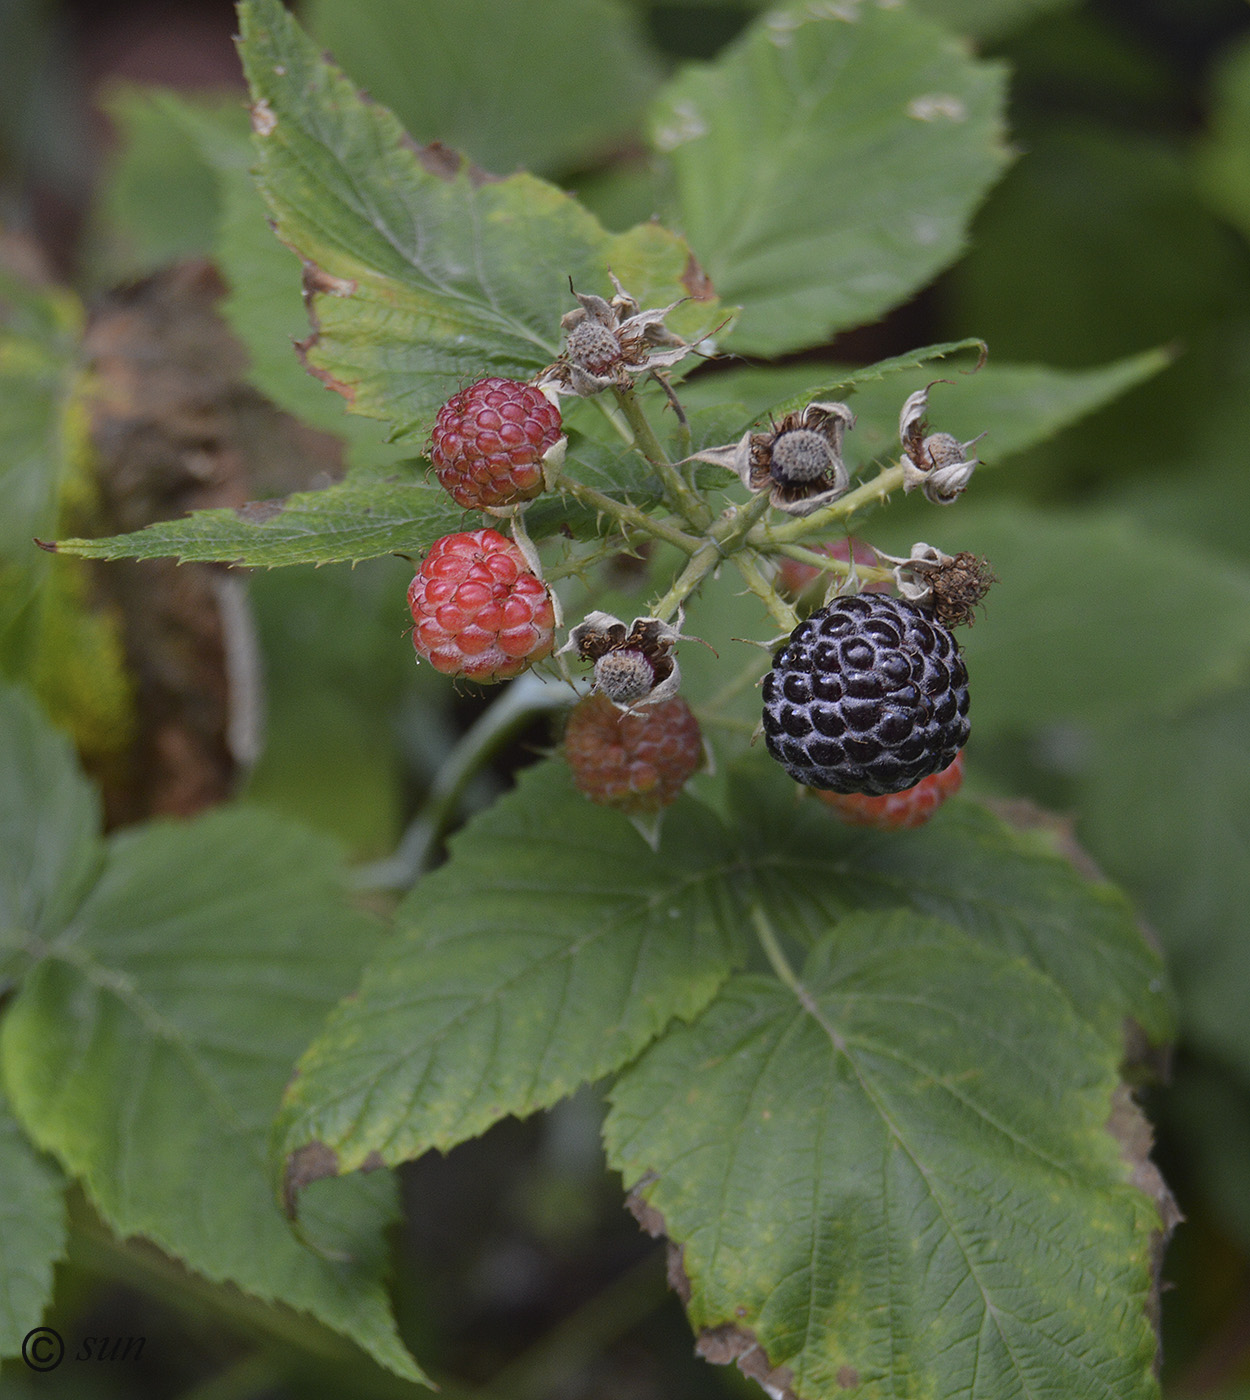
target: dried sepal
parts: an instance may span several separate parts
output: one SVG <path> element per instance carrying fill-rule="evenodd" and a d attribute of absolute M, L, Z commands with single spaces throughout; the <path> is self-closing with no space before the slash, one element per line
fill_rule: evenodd
<path fill-rule="evenodd" d="M 684 637 L 679 628 L 652 618 L 635 618 L 629 627 L 614 615 L 595 610 L 571 631 L 569 638 L 558 654 L 572 653 L 594 664 L 593 691 L 600 693 L 623 709 L 666 701 L 676 694 L 680 685 L 680 670 L 671 649 Z"/>
<path fill-rule="evenodd" d="M 627 388 L 636 375 L 673 366 L 695 348 L 664 326 L 664 318 L 686 299 L 682 298 L 663 308 L 640 309 L 637 300 L 626 292 L 614 274 L 609 273 L 616 293 L 610 301 L 594 294 L 572 292 L 580 304 L 560 320 L 566 339 L 564 353 L 536 381 L 544 393 L 590 396 L 610 387 Z"/>
<path fill-rule="evenodd" d="M 930 610 L 938 620 L 948 627 L 973 623 L 975 609 L 997 579 L 986 559 L 965 551 L 952 556 L 927 543 L 917 542 L 906 560 L 882 554 L 882 558 L 894 564 L 895 581 L 900 595 L 910 602 Z"/>
<path fill-rule="evenodd" d="M 849 489 L 849 474 L 841 457 L 845 432 L 854 426 L 855 416 L 845 404 L 813 402 L 800 411 L 788 414 L 767 432 L 748 431 L 735 443 L 704 450 L 690 458 L 732 470 L 752 492 L 768 490 L 772 505 L 788 513 L 803 517 L 834 501 Z"/>
<path fill-rule="evenodd" d="M 926 418 L 929 392 L 935 383 L 950 381 L 935 380 L 907 398 L 900 413 L 900 439 L 903 449 L 904 492 L 920 488 L 931 503 L 951 505 L 967 487 L 979 460 L 970 450 L 984 434 L 963 443 L 948 433 L 930 433 Z"/>

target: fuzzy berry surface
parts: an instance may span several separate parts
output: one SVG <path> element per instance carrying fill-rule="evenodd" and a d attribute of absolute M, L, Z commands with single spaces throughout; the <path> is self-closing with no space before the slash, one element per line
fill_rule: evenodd
<path fill-rule="evenodd" d="M 963 781 L 963 756 L 962 751 L 948 767 L 923 779 L 912 787 L 898 793 L 875 796 L 818 791 L 816 795 L 846 824 L 886 830 L 912 829 L 924 825 L 947 799 L 959 791 Z"/>
<path fill-rule="evenodd" d="M 439 410 L 431 436 L 430 457 L 439 481 L 459 505 L 471 509 L 501 507 L 532 499 L 543 490 L 543 455 L 562 435 L 561 413 L 535 386 L 503 378 L 486 378 L 453 395 Z"/>
<path fill-rule="evenodd" d="M 408 600 L 414 622 L 413 641 L 417 654 L 443 673 L 484 683 L 512 678 L 552 652 L 555 622 L 552 598 L 545 584 L 532 572 L 518 546 L 497 531 L 487 528 L 443 537 L 434 544 L 409 587 Z"/>
<path fill-rule="evenodd" d="M 578 702 L 569 713 L 564 736 L 564 754 L 578 789 L 596 803 L 614 807 L 630 815 L 651 815 L 672 803 L 700 765 L 703 757 L 702 736 L 698 721 L 685 700 L 678 696 L 624 713 L 602 694 L 593 694 Z"/>
<path fill-rule="evenodd" d="M 838 599 L 800 623 L 777 654 L 763 685 L 763 727 L 769 753 L 801 784 L 823 790 L 879 796 L 904 791 L 951 764 L 969 739 L 969 676 L 951 631 L 915 604 L 888 595 L 863 593 Z"/>

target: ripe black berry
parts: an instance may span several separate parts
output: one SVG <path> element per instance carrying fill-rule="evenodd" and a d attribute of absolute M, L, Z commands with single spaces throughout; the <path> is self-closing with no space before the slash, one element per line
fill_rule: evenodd
<path fill-rule="evenodd" d="M 777 654 L 763 685 L 763 725 L 768 750 L 799 783 L 818 789 L 875 796 L 903 791 L 951 764 L 969 736 L 967 671 L 950 630 L 917 606 L 889 595 L 863 593 L 839 599 L 803 620 Z"/>

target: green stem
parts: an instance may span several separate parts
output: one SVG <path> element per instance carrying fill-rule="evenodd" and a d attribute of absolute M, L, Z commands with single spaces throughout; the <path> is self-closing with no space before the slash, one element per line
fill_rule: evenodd
<path fill-rule="evenodd" d="M 663 622 L 669 621 L 686 600 L 722 560 L 722 552 L 716 540 L 707 540 L 689 560 L 685 567 L 664 596 L 655 606 L 650 615 Z"/>
<path fill-rule="evenodd" d="M 437 840 L 456 815 L 467 787 L 484 764 L 540 712 L 566 707 L 574 697 L 565 683 L 546 679 L 531 670 L 516 679 L 462 736 L 438 771 L 423 808 L 404 833 L 392 856 L 354 870 L 352 879 L 357 888 L 403 890 L 414 884 L 426 867 Z"/>
<path fill-rule="evenodd" d="M 697 530 L 705 530 L 711 522 L 711 512 L 686 481 L 679 470 L 672 464 L 655 434 L 634 390 L 617 388 L 613 391 L 634 435 L 634 443 L 660 477 L 668 503 Z"/>
<path fill-rule="evenodd" d="M 610 516 L 622 525 L 670 543 L 688 555 L 694 554 L 701 546 L 701 540 L 664 521 L 657 520 L 632 505 L 619 501 L 562 474 L 556 480 L 556 488 L 587 506 Z"/>
<path fill-rule="evenodd" d="M 799 545 L 783 545 L 777 552 L 797 562 L 812 566 L 825 573 L 835 573 L 847 578 L 853 571 L 856 576 L 871 583 L 886 582 L 893 580 L 893 568 L 856 564 L 853 570 L 850 563 Z"/>
<path fill-rule="evenodd" d="M 750 591 L 762 601 L 770 614 L 786 634 L 791 633 L 799 623 L 799 616 L 779 595 L 760 570 L 753 552 L 742 551 L 733 555 L 733 560 L 745 580 Z"/>
<path fill-rule="evenodd" d="M 903 468 L 901 464 L 883 470 L 873 480 L 864 483 L 832 504 L 811 514 L 765 530 L 756 532 L 751 543 L 773 552 L 781 545 L 793 543 L 820 533 L 836 522 L 843 521 L 857 511 L 883 498 L 901 486 L 903 481 Z"/>
<path fill-rule="evenodd" d="M 745 506 L 730 506 L 708 533 L 720 543 L 723 554 L 729 554 L 738 548 L 758 522 L 766 515 L 771 503 L 768 491 L 763 491 L 755 494 Z"/>

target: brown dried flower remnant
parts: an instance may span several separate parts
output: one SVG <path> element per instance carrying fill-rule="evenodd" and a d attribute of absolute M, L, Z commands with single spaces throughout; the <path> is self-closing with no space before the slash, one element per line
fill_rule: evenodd
<path fill-rule="evenodd" d="M 586 397 L 610 387 L 627 388 L 636 375 L 673 366 L 694 348 L 664 326 L 663 319 L 686 299 L 682 298 L 666 307 L 641 310 L 636 299 L 626 292 L 615 275 L 609 273 L 616 293 L 610 301 L 593 294 L 573 293 L 581 306 L 565 314 L 560 323 L 567 339 L 563 355 L 537 379 L 538 387 Z"/>
<path fill-rule="evenodd" d="M 682 635 L 678 629 L 652 618 L 636 618 L 630 627 L 611 614 L 594 610 L 572 632 L 561 653 L 572 651 L 584 660 L 594 662 L 594 689 L 622 708 L 665 701 L 676 693 L 680 684 L 680 669 L 670 652 Z"/>
<path fill-rule="evenodd" d="M 841 458 L 845 432 L 855 424 L 854 415 L 845 404 L 812 402 L 799 412 L 791 412 L 767 432 L 747 431 L 737 443 L 704 450 L 691 458 L 733 470 L 753 493 L 768 489 L 772 505 L 792 515 L 807 515 L 842 496 L 849 487 L 849 474 Z"/>
<path fill-rule="evenodd" d="M 950 433 L 930 433 L 926 418 L 929 391 L 935 383 L 948 381 L 936 380 L 909 397 L 904 404 L 900 416 L 900 438 L 905 456 L 903 464 L 905 493 L 920 487 L 930 503 L 951 505 L 967 487 L 980 458 L 969 451 L 984 434 L 962 444 Z"/>
<path fill-rule="evenodd" d="M 965 551 L 952 556 L 927 543 L 917 542 L 906 560 L 882 555 L 896 566 L 894 572 L 900 594 L 910 602 L 929 608 L 940 622 L 949 627 L 965 624 L 971 626 L 975 619 L 975 609 L 998 579 L 986 559 Z"/>

